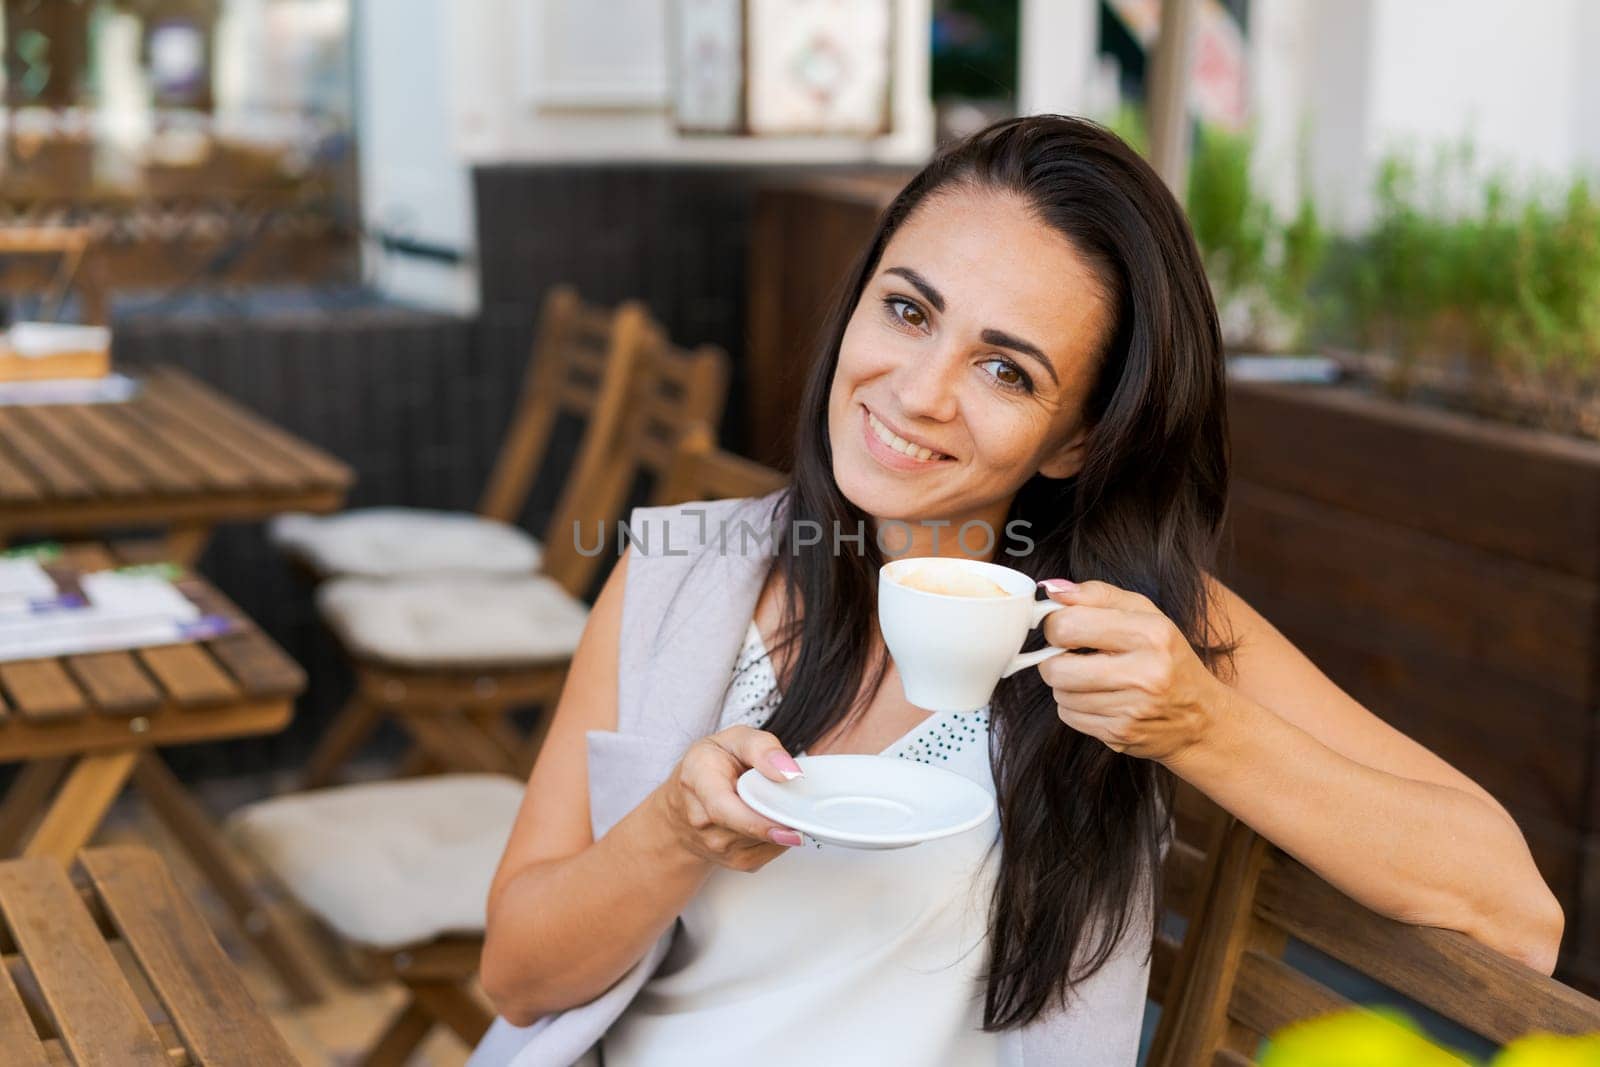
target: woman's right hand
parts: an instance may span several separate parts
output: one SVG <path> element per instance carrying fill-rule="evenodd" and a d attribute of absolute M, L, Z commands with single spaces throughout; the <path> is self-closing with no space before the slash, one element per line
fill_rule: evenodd
<path fill-rule="evenodd" d="M 743 802 L 736 790 L 737 779 L 750 767 L 774 782 L 785 782 L 802 775 L 799 767 L 773 734 L 738 725 L 697 741 L 689 748 L 668 780 L 657 791 L 657 799 L 678 843 L 689 853 L 709 863 L 745 873 L 758 870 L 783 852 L 803 843 L 798 832 L 767 820 Z"/>

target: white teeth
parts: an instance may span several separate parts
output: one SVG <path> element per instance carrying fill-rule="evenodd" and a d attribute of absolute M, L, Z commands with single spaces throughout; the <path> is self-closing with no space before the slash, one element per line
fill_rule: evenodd
<path fill-rule="evenodd" d="M 933 459 L 941 454 L 901 438 L 869 412 L 869 424 L 877 438 L 888 447 L 914 458 L 925 461 Z"/>

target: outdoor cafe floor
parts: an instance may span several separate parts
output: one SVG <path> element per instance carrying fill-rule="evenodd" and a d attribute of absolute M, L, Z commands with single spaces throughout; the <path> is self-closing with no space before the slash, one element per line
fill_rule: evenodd
<path fill-rule="evenodd" d="M 99 844 L 139 842 L 158 850 L 180 884 L 208 918 L 224 949 L 240 968 L 252 994 L 277 1026 L 304 1067 L 352 1067 L 399 1007 L 404 997 L 397 985 L 360 983 L 329 954 L 311 952 L 328 997 L 321 1004 L 307 1007 L 293 1004 L 270 970 L 231 922 L 229 913 L 166 830 L 137 800 L 123 797 L 95 841 Z M 213 812 L 225 812 L 268 794 L 292 788 L 292 782 L 269 782 L 263 779 L 209 783 L 196 791 Z M 462 1067 L 468 1052 L 441 1027 L 412 1059 L 407 1067 Z M 314 947 L 324 943 L 304 917 L 285 907 L 286 916 L 294 920 L 302 943 Z M 268 895 L 278 900 L 280 895 L 268 889 Z"/>

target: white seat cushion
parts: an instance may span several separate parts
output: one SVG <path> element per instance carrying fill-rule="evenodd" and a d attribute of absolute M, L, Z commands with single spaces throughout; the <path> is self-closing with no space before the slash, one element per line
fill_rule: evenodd
<path fill-rule="evenodd" d="M 515 526 L 470 513 L 403 508 L 369 508 L 327 516 L 292 513 L 276 517 L 269 526 L 270 539 L 280 550 L 297 557 L 321 576 L 348 575 L 387 577 L 434 573 L 528 574 L 537 571 L 542 558 L 542 547 L 536 539 Z"/>
<path fill-rule="evenodd" d="M 228 835 L 261 863 L 310 912 L 345 938 L 368 947 L 393 948 L 424 942 L 449 933 L 482 933 L 489 888 L 521 801 L 522 785 L 511 777 L 483 774 L 458 774 L 345 786 L 277 797 L 245 807 L 228 819 Z"/>
<path fill-rule="evenodd" d="M 588 607 L 549 577 L 536 575 L 516 578 L 493 578 L 486 576 L 440 576 L 394 579 L 340 578 L 320 586 L 316 597 L 323 616 L 351 654 L 408 667 L 456 667 L 537 665 L 570 659 L 587 620 Z"/>

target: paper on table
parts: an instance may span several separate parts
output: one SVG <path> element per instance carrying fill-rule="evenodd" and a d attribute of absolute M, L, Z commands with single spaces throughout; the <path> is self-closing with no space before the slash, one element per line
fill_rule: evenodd
<path fill-rule="evenodd" d="M 112 373 L 101 377 L 89 378 L 69 378 L 6 382 L 0 382 L 0 406 L 29 405 L 57 405 L 125 402 L 138 393 L 139 384 L 136 380 L 120 373 Z"/>
<path fill-rule="evenodd" d="M 155 576 L 107 571 L 83 575 L 79 582 L 87 602 L 79 606 L 66 605 L 39 613 L 0 616 L 0 661 L 37 658 L 201 640 L 227 631 L 231 624 L 223 617 L 206 615 L 166 579 Z"/>
<path fill-rule="evenodd" d="M 0 558 L 0 617 L 19 614 L 30 615 L 59 605 L 59 593 L 55 582 L 35 558 Z"/>

